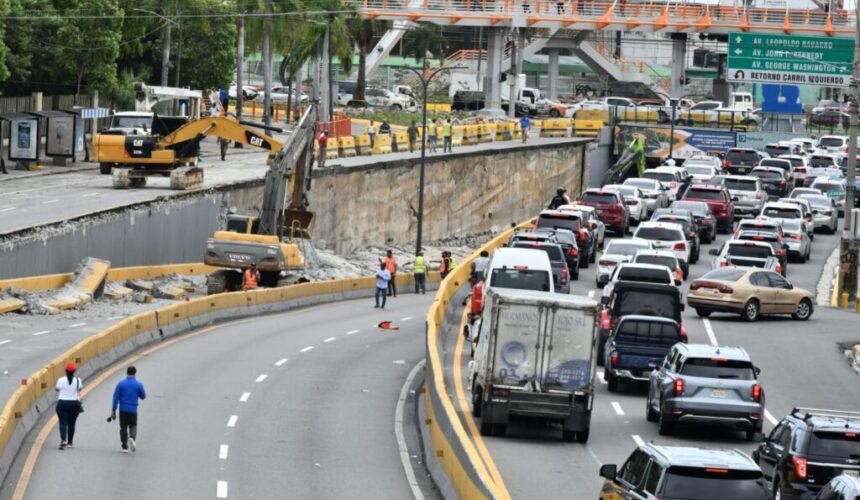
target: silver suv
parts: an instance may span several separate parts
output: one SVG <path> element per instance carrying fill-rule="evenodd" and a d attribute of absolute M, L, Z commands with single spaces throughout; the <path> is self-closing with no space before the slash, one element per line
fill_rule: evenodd
<path fill-rule="evenodd" d="M 619 470 L 615 464 L 605 464 L 600 469 L 600 476 L 605 479 L 599 495 L 600 499 L 622 499 L 651 500 L 657 499 L 736 500 L 765 500 L 767 496 L 760 469 L 750 457 L 738 449 L 725 450 L 693 447 L 669 446 L 660 446 L 648 443 L 642 445 L 635 450 Z"/>
<path fill-rule="evenodd" d="M 748 441 L 760 441 L 765 403 L 764 391 L 756 379 L 760 370 L 754 366 L 747 352 L 741 347 L 714 346 L 705 344 L 676 344 L 665 357 L 663 363 L 650 375 L 646 417 L 648 421 L 659 421 L 659 432 L 664 435 L 671 434 L 676 423 L 695 422 L 724 423 L 746 432 Z"/>
<path fill-rule="evenodd" d="M 768 199 L 768 196 L 759 179 L 755 177 L 738 175 L 730 175 L 726 176 L 715 176 L 707 183 L 720 186 L 727 188 L 731 196 L 734 203 L 734 211 L 735 219 L 757 216 Z"/>

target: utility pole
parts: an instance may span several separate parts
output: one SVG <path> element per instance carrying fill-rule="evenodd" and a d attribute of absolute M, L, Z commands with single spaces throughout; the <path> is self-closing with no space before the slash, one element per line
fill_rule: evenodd
<path fill-rule="evenodd" d="M 180 82 L 181 64 L 183 41 L 183 33 L 184 31 L 182 25 L 182 6 L 180 5 L 179 17 L 178 22 L 179 35 L 177 56 L 175 78 L 175 87 L 181 87 Z"/>
<path fill-rule="evenodd" d="M 236 64 L 236 101 L 235 115 L 238 121 L 242 121 L 243 101 L 243 80 L 244 54 L 245 28 L 245 18 L 243 13 L 239 13 L 237 21 L 238 23 L 237 49 Z M 233 145 L 237 148 L 242 148 L 242 143 L 236 141 Z"/>
<path fill-rule="evenodd" d="M 840 247 L 840 257 L 839 302 L 847 294 L 848 302 L 852 303 L 856 300 L 858 276 L 857 262 L 858 258 L 858 244 L 853 229 L 853 212 L 856 195 L 855 189 L 856 183 L 857 153 L 858 125 L 858 100 L 860 96 L 858 89 L 860 85 L 860 37 L 860 18 L 855 17 L 855 49 L 853 69 L 851 83 L 851 96 L 849 112 L 848 170 L 847 175 L 844 223 Z M 856 12 L 860 12 L 860 2 L 855 2 Z"/>
<path fill-rule="evenodd" d="M 165 20 L 162 50 L 161 85 L 167 87 L 169 84 L 170 52 L 171 42 L 172 22 L 169 18 Z"/>

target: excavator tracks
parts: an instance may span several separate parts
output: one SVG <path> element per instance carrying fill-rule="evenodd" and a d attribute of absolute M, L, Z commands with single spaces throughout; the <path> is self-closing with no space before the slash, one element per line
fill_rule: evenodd
<path fill-rule="evenodd" d="M 180 167 L 173 170 L 170 175 L 170 188 L 174 190 L 183 190 L 192 189 L 201 186 L 203 183 L 204 177 L 202 168 L 195 166 L 191 166 L 189 167 Z"/>

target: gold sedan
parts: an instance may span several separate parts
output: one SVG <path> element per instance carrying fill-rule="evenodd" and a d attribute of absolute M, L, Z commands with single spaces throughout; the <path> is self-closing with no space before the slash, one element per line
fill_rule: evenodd
<path fill-rule="evenodd" d="M 758 268 L 734 267 L 725 267 L 713 270 L 691 283 L 687 298 L 688 305 L 695 309 L 699 316 L 706 317 L 715 312 L 726 312 L 737 313 L 747 321 L 754 321 L 762 315 L 777 314 L 790 314 L 796 320 L 808 320 L 813 312 L 813 295 L 807 290 L 795 287 L 778 273 Z"/>

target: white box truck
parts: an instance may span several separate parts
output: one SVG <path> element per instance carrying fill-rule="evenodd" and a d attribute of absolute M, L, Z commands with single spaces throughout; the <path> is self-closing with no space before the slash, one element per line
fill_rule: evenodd
<path fill-rule="evenodd" d="M 596 337 L 599 318 L 599 304 L 594 300 L 582 297 L 525 290 L 491 289 L 487 293 L 481 318 L 470 327 L 469 336 L 477 345 L 475 360 L 470 363 L 473 415 L 480 418 L 480 432 L 485 435 L 504 435 L 511 416 L 561 423 L 563 440 L 586 442 L 589 435 L 596 361 Z"/>

